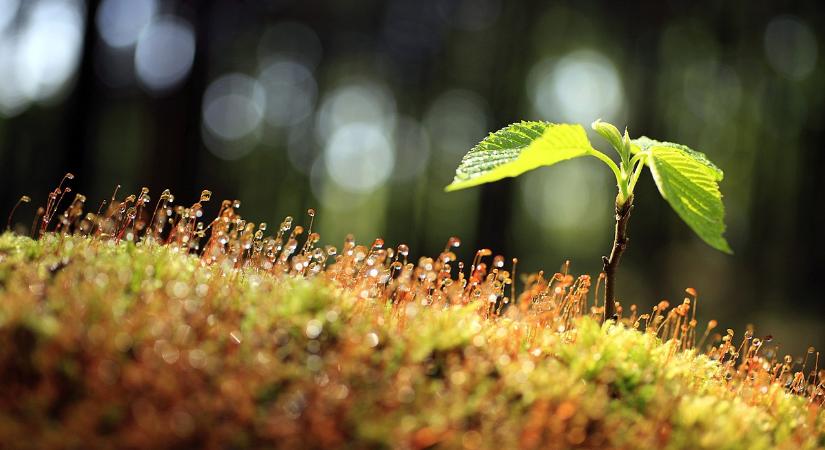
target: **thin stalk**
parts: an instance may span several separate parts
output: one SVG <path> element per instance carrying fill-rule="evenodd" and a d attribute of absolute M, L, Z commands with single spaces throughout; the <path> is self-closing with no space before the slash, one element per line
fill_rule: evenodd
<path fill-rule="evenodd" d="M 29 203 L 31 198 L 26 195 L 22 195 L 16 203 L 12 209 L 8 217 L 6 231 L 10 231 L 12 226 L 12 220 L 13 216 L 21 203 Z"/>
<path fill-rule="evenodd" d="M 627 228 L 629 219 L 633 206 L 633 197 L 631 194 L 622 205 L 617 200 L 615 212 L 616 223 L 613 246 L 609 257 L 602 257 L 603 261 L 603 270 L 605 274 L 605 282 L 606 296 L 604 312 L 604 320 L 613 319 L 616 314 L 616 274 L 622 255 L 626 249 L 629 239 L 627 235 Z"/>
<path fill-rule="evenodd" d="M 637 153 L 632 157 L 630 161 L 630 165 L 635 167 L 637 162 L 644 159 L 648 156 L 648 152 L 641 152 Z"/>
<path fill-rule="evenodd" d="M 643 169 L 645 163 L 646 155 L 640 154 L 641 155 L 637 161 L 635 156 L 632 162 L 634 168 L 630 179 L 628 191 L 632 193 Z"/>
<path fill-rule="evenodd" d="M 619 168 L 613 160 L 609 157 L 603 153 L 595 149 L 591 149 L 588 154 L 595 157 L 599 159 L 607 165 L 613 172 L 618 181 L 621 177 L 621 173 Z"/>
<path fill-rule="evenodd" d="M 591 149 L 588 154 L 597 158 L 606 164 L 612 171 L 617 181 L 617 186 L 619 190 L 622 201 L 625 201 L 631 194 L 628 188 L 627 178 L 624 174 L 623 165 L 621 169 L 610 157 L 595 149 Z"/>

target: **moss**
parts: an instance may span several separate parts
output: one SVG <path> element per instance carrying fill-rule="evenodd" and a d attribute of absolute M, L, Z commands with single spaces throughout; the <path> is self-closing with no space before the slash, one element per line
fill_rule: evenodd
<path fill-rule="evenodd" d="M 623 323 L 602 325 L 584 315 L 563 330 L 543 323 L 542 315 L 523 310 L 491 317 L 477 304 L 428 304 L 426 297 L 401 302 L 385 284 L 367 289 L 354 274 L 331 267 L 311 278 L 271 274 L 252 268 L 237 270 L 208 264 L 171 246 L 125 243 L 48 234 L 39 241 L 7 234 L 0 237 L 0 431 L 0 442 L 24 442 L 33 449 L 75 444 L 87 447 L 282 447 L 423 448 L 438 444 L 446 448 L 562 448 L 566 447 L 637 448 L 821 448 L 825 429 L 821 410 L 806 396 L 792 395 L 778 382 L 759 382 L 740 374 L 726 380 L 727 367 L 718 360 Z"/>

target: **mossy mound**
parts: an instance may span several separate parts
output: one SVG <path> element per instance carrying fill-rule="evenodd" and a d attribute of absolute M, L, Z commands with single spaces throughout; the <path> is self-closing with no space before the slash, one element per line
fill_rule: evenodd
<path fill-rule="evenodd" d="M 602 325 L 585 315 L 574 320 L 574 327 L 560 329 L 527 315 L 507 314 L 487 317 L 476 304 L 428 304 L 427 298 L 388 301 L 391 283 L 373 290 L 326 275 L 329 269 L 307 278 L 208 264 L 173 247 L 48 234 L 38 241 L 6 234 L 0 237 L 0 441 L 4 447 L 29 448 L 519 448 L 815 448 L 825 446 L 825 423 L 817 395 L 791 394 L 783 380 L 761 380 L 755 372 L 728 371 L 724 363 L 623 323 Z"/>

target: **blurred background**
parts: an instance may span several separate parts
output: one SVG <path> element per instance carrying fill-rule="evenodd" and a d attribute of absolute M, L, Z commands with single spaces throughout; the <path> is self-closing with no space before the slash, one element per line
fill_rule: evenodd
<path fill-rule="evenodd" d="M 719 253 L 702 243 L 659 196 L 649 175 L 640 182 L 630 229 L 631 243 L 620 270 L 620 295 L 645 310 L 664 298 L 679 304 L 688 286 L 699 291 L 699 317 L 742 332 L 747 323 L 757 324 L 757 335 L 773 334 L 786 349 L 801 355 L 810 344 L 825 349 L 825 236 L 824 134 L 823 14 L 819 2 L 713 2 L 709 4 L 653 1 L 617 7 L 592 1 L 563 2 L 479 0 L 302 1 L 296 0 L 0 0 L 0 208 L 8 212 L 21 194 L 31 194 L 34 203 L 20 209 L 15 219 L 25 224 L 67 170 L 77 175 L 71 186 L 96 205 L 122 183 L 125 195 L 147 185 L 155 198 L 168 187 L 181 203 L 194 202 L 201 189 L 211 189 L 215 199 L 242 199 L 241 213 L 253 221 L 279 222 L 287 214 L 306 220 L 305 209 L 314 206 L 323 242 L 339 246 L 348 232 L 365 243 L 381 235 L 392 245 L 408 243 L 414 256 L 436 255 L 454 234 L 464 241 L 458 255 L 467 261 L 482 246 L 520 261 L 519 271 L 556 271 L 569 258 L 573 272 L 597 274 L 612 241 L 614 188 L 610 171 L 594 159 L 576 160 L 482 187 L 449 194 L 443 192 L 463 154 L 489 132 L 521 118 L 588 123 L 599 117 L 638 134 L 683 143 L 708 154 L 727 173 L 723 183 L 733 257 Z"/>

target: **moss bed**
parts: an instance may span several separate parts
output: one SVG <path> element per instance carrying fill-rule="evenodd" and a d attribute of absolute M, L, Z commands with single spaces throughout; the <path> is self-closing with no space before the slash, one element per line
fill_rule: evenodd
<path fill-rule="evenodd" d="M 664 448 L 707 449 L 818 448 L 825 446 L 821 388 L 797 367 L 776 373 L 783 360 L 754 352 L 746 342 L 732 359 L 718 341 L 701 352 L 686 344 L 692 335 L 667 334 L 667 327 L 638 326 L 639 319 L 600 324 L 583 304 L 570 314 L 571 296 L 577 287 L 564 277 L 526 287 L 516 306 L 492 311 L 484 297 L 461 290 L 441 297 L 419 285 L 429 279 L 426 259 L 411 268 L 410 277 L 394 273 L 389 259 L 369 266 L 369 256 L 343 252 L 315 273 L 281 273 L 208 261 L 177 246 L 46 233 L 39 241 L 6 233 L 0 240 L 0 448 L 32 448 Z M 450 291 L 443 282 L 438 293 Z"/>

